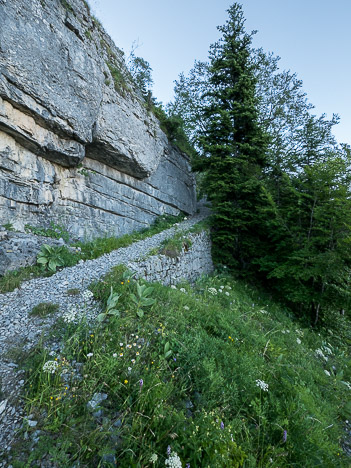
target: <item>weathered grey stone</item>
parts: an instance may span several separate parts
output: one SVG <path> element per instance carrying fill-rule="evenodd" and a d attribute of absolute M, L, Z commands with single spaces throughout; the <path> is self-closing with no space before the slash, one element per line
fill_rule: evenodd
<path fill-rule="evenodd" d="M 209 232 L 204 231 L 198 234 L 188 234 L 187 237 L 191 239 L 192 244 L 189 250 L 182 250 L 178 258 L 173 258 L 166 255 L 153 255 L 140 262 L 132 262 L 128 263 L 128 267 L 137 274 L 137 277 L 145 278 L 147 281 L 154 282 L 156 281 L 166 285 L 173 285 L 181 281 L 193 281 L 201 275 L 205 274 L 209 274 L 213 272 L 213 264 L 211 256 L 211 244 Z"/>
<path fill-rule="evenodd" d="M 33 265 L 36 263 L 37 256 L 43 244 L 47 244 L 55 246 L 62 246 L 62 241 L 41 236 L 37 236 L 32 234 L 18 233 L 9 231 L 0 241 L 0 276 L 5 274 L 7 271 L 16 270 L 22 267 Z"/>
<path fill-rule="evenodd" d="M 108 234 L 118 235 L 146 227 L 161 213 L 176 214 L 181 210 L 191 214 L 195 207 L 195 185 L 188 158 L 170 145 L 155 116 L 146 109 L 143 99 L 136 90 L 124 62 L 123 55 L 103 29 L 90 15 L 84 0 L 57 0 L 0 0 L 0 225 L 10 221 L 21 231 L 26 223 L 45 226 L 51 221 L 65 225 L 75 237 L 89 237 Z M 116 69 L 121 80 L 114 79 Z"/>

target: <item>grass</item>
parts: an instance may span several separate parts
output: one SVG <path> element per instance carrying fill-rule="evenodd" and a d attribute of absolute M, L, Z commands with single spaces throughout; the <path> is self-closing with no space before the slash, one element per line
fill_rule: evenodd
<path fill-rule="evenodd" d="M 188 251 L 192 244 L 190 239 L 186 237 L 183 232 L 180 232 L 175 234 L 172 238 L 166 239 L 162 242 L 159 251 L 163 255 L 173 258 L 179 257 L 182 251 Z"/>
<path fill-rule="evenodd" d="M 26 281 L 43 275 L 42 270 L 37 266 L 31 266 L 25 267 L 19 269 L 15 271 L 9 271 L 4 275 L 0 277 L 0 293 L 5 293 L 13 291 L 21 285 L 23 281 Z"/>
<path fill-rule="evenodd" d="M 137 294 L 137 282 L 127 275 L 124 267 L 117 267 L 102 281 L 90 286 L 96 298 L 106 305 L 112 289 L 120 297 L 114 306 L 119 312 L 119 317 L 112 317 L 94 327 L 83 321 L 79 324 L 59 322 L 52 333 L 62 337 L 61 353 L 49 357 L 50 346 L 39 346 L 28 360 L 26 390 L 27 413 L 36 415 L 40 432 L 38 444 L 32 442 L 33 429 L 27 428 L 28 440 L 20 439 L 11 462 L 14 467 L 37 466 L 48 461 L 61 467 L 83 466 L 162 467 L 170 454 L 179 456 L 183 467 L 190 462 L 190 467 L 347 467 L 351 465 L 339 446 L 343 436 L 342 420 L 350 418 L 351 367 L 350 360 L 351 328 L 347 318 L 337 315 L 330 317 L 330 325 L 315 331 L 295 321 L 288 311 L 272 301 L 261 292 L 227 275 L 220 274 L 202 278 L 192 287 L 187 284 L 179 285 L 176 289 L 154 284 L 148 294 L 156 301 L 144 307 L 144 317 L 138 318 L 133 296 Z M 55 360 L 55 372 L 50 374 L 42 370 L 47 360 Z M 97 408 L 90 408 L 95 400 Z"/>
<path fill-rule="evenodd" d="M 167 215 L 160 216 L 149 228 L 119 237 L 110 237 L 98 238 L 92 241 L 82 242 L 78 242 L 73 245 L 73 251 L 64 246 L 61 256 L 65 267 L 76 265 L 80 260 L 88 260 L 97 258 L 102 255 L 107 254 L 122 247 L 126 247 L 137 241 L 150 237 L 169 228 L 176 223 L 183 220 L 185 215 L 181 214 L 177 216 Z M 25 267 L 18 270 L 9 272 L 0 278 L 0 293 L 5 293 L 10 292 L 19 287 L 25 281 L 42 276 L 49 276 L 53 274 L 36 265 Z M 32 231 L 33 233 L 57 238 L 57 236 L 62 237 L 65 231 L 62 227 L 53 224 L 50 229 L 37 228 L 27 225 L 27 229 Z"/>
<path fill-rule="evenodd" d="M 130 89 L 123 74 L 116 66 L 109 62 L 107 62 L 107 65 L 109 69 L 114 82 L 114 84 L 115 90 L 123 95 L 127 92 L 131 90 Z"/>
<path fill-rule="evenodd" d="M 59 309 L 59 305 L 57 304 L 52 303 L 48 302 L 42 302 L 32 308 L 31 312 L 29 314 L 30 316 L 45 317 L 54 313 L 58 311 Z"/>
<path fill-rule="evenodd" d="M 30 232 L 36 235 L 38 235 L 51 238 L 58 239 L 62 238 L 65 242 L 69 242 L 70 238 L 69 232 L 66 229 L 66 228 L 60 225 L 56 225 L 55 223 L 51 222 L 50 227 L 46 228 L 33 226 L 29 224 L 26 224 L 25 227 L 26 232 Z"/>
<path fill-rule="evenodd" d="M 80 289 L 76 288 L 72 288 L 67 290 L 67 294 L 71 296 L 75 296 L 80 294 Z"/>

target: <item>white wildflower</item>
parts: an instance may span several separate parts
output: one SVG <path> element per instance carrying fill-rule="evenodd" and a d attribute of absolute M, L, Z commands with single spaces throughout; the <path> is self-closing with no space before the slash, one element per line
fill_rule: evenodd
<path fill-rule="evenodd" d="M 261 309 L 260 312 L 262 314 L 267 314 L 267 311 L 263 309 Z"/>
<path fill-rule="evenodd" d="M 326 361 L 328 361 L 328 357 L 324 355 L 323 351 L 322 350 L 318 348 L 319 349 L 315 350 L 315 354 L 317 357 L 321 357 L 322 358 Z"/>
<path fill-rule="evenodd" d="M 87 356 L 89 358 L 93 356 L 93 353 L 88 353 Z"/>
<path fill-rule="evenodd" d="M 55 373 L 58 368 L 58 362 L 56 361 L 47 361 L 43 366 L 43 371 L 53 374 Z"/>
<path fill-rule="evenodd" d="M 190 310 L 190 309 L 186 304 L 183 308 L 188 311 Z"/>
<path fill-rule="evenodd" d="M 178 288 L 174 285 L 169 286 L 172 288 L 170 289 L 174 289 L 174 290 Z"/>
<path fill-rule="evenodd" d="M 158 459 L 158 455 L 155 453 L 153 454 L 152 454 L 149 460 L 150 463 L 154 464 L 156 463 Z"/>
<path fill-rule="evenodd" d="M 223 291 L 223 290 L 219 288 L 218 291 L 218 292 L 222 293 Z"/>
<path fill-rule="evenodd" d="M 351 384 L 350 383 L 345 381 L 342 381 L 340 382 L 347 386 L 348 389 L 351 390 Z"/>
<path fill-rule="evenodd" d="M 296 340 L 297 344 L 301 345 L 299 344 L 301 344 L 301 339 L 297 338 Z"/>
<path fill-rule="evenodd" d="M 169 456 L 169 458 L 165 461 L 165 465 L 169 467 L 170 468 L 182 468 L 182 463 L 176 451 Z"/>
<path fill-rule="evenodd" d="M 113 353 L 113 357 L 116 358 L 118 356 L 117 353 Z"/>
<path fill-rule="evenodd" d="M 301 337 L 305 336 L 304 335 L 304 333 L 301 329 L 297 329 L 295 330 L 297 334 Z"/>
<path fill-rule="evenodd" d="M 89 290 L 85 290 L 82 294 L 83 299 L 86 301 L 90 301 L 93 297 L 93 293 Z"/>
<path fill-rule="evenodd" d="M 184 288 L 180 288 L 180 291 L 184 293 L 186 293 L 186 289 Z"/>
<path fill-rule="evenodd" d="M 227 290 L 225 293 L 225 295 L 230 296 L 230 294 Z"/>
<path fill-rule="evenodd" d="M 119 342 L 121 343 L 119 343 L 120 347 L 123 347 L 123 343 Z"/>
<path fill-rule="evenodd" d="M 323 351 L 327 354 L 331 355 L 333 354 L 331 348 L 326 346 L 323 346 Z"/>
<path fill-rule="evenodd" d="M 324 373 L 328 376 L 330 376 L 331 375 L 329 371 L 328 370 L 324 370 Z"/>
<path fill-rule="evenodd" d="M 208 292 L 213 295 L 217 295 L 217 290 L 215 288 L 211 287 L 209 289 L 208 287 Z"/>
<path fill-rule="evenodd" d="M 63 317 L 64 322 L 69 323 L 77 323 L 82 317 L 83 312 L 75 307 L 71 307 L 70 309 L 62 314 L 62 319 Z"/>
<path fill-rule="evenodd" d="M 262 390 L 268 392 L 268 386 L 269 388 L 268 384 L 263 381 L 259 379 L 257 379 L 256 382 L 256 386 L 260 387 Z"/>

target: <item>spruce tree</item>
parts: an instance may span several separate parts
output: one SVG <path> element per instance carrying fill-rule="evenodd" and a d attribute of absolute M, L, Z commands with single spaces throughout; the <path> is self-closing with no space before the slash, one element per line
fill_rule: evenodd
<path fill-rule="evenodd" d="M 259 251 L 263 248 L 264 236 L 260 239 L 260 229 L 262 225 L 258 211 L 263 212 L 260 208 L 266 203 L 262 181 L 262 177 L 266 162 L 267 138 L 259 126 L 255 95 L 255 80 L 250 47 L 253 33 L 245 33 L 242 6 L 236 3 L 228 9 L 229 18 L 224 26 L 218 27 L 223 37 L 211 47 L 209 72 L 210 78 L 210 90 L 206 97 L 208 104 L 204 110 L 207 127 L 200 137 L 200 143 L 202 154 L 194 168 L 205 172 L 204 181 L 205 189 L 213 207 L 213 253 L 217 262 L 249 272 L 252 267 L 252 259 L 260 255 Z"/>

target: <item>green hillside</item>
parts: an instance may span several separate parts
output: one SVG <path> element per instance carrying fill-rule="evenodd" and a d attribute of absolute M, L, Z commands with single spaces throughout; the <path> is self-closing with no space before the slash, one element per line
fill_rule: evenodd
<path fill-rule="evenodd" d="M 63 336 L 64 346 L 55 353 L 48 354 L 51 348 L 40 346 L 28 360 L 27 409 L 38 421 L 38 425 L 27 429 L 16 453 L 14 467 L 43 466 L 49 460 L 59 467 L 87 467 L 108 466 L 131 467 L 171 466 L 178 467 L 349 467 L 349 461 L 340 446 L 345 435 L 342 422 L 349 415 L 351 382 L 349 364 L 350 325 L 342 316 L 335 320 L 333 329 L 325 327 L 317 330 L 305 327 L 293 319 L 288 310 L 279 306 L 262 293 L 226 274 L 218 274 L 200 279 L 193 287 L 189 285 L 167 287 L 156 284 L 149 290 L 144 288 L 125 272 L 123 267 L 117 267 L 104 281 L 91 287 L 95 296 L 106 303 L 109 297 L 108 310 L 119 310 L 106 316 L 95 329 L 83 321 L 77 326 L 67 318 L 52 331 L 52 336 Z M 33 433 L 37 430 L 37 441 L 33 445 Z"/>

